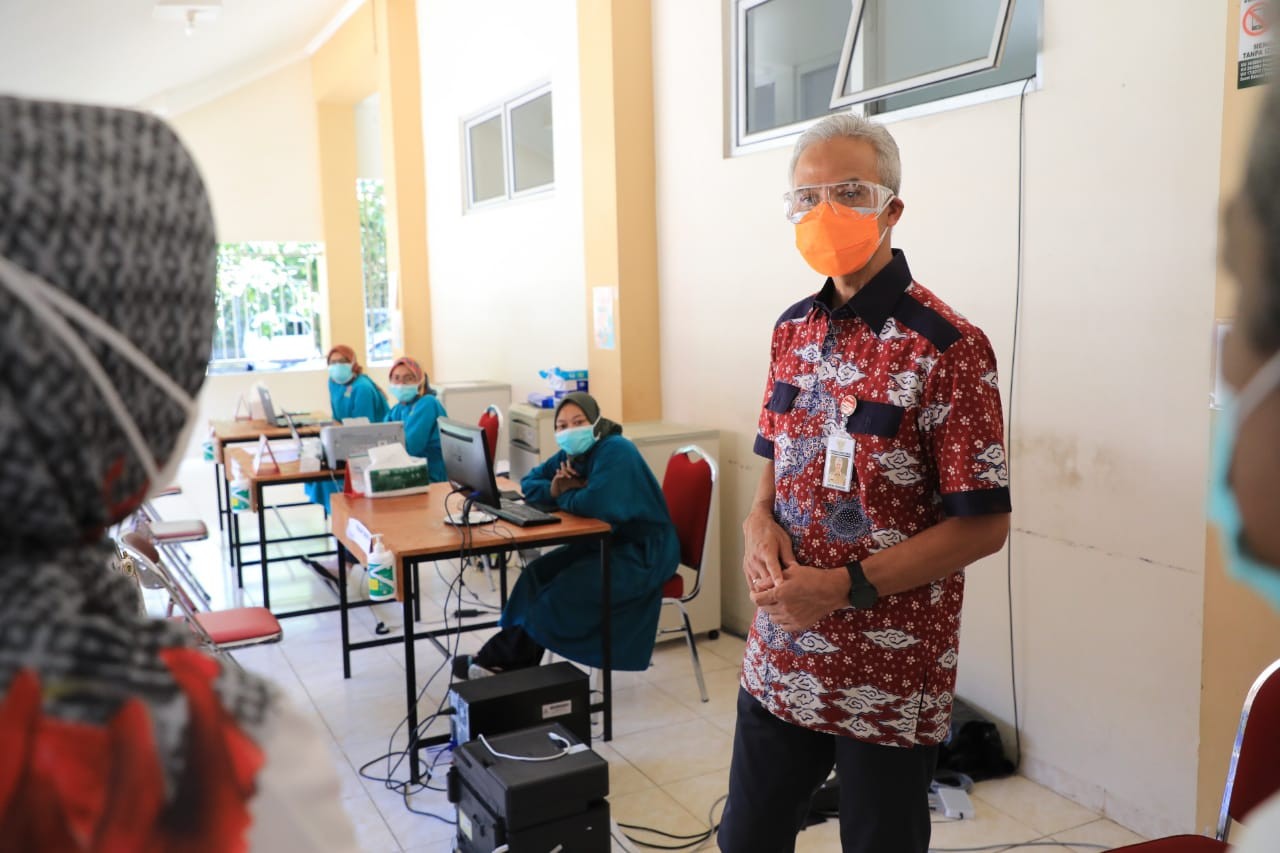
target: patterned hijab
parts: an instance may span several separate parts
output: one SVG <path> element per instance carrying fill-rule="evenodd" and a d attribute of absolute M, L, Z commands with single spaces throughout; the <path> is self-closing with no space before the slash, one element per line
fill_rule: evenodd
<path fill-rule="evenodd" d="M 399 367 L 405 367 L 411 371 L 418 386 L 420 394 L 429 395 L 434 395 L 435 391 L 430 386 L 427 375 L 419 363 L 413 358 L 406 356 L 401 356 L 394 361 L 390 368 L 389 373 L 394 371 Z"/>
<path fill-rule="evenodd" d="M 158 118 L 130 111 L 0 97 L 0 507 L 0 704 L 20 671 L 34 673 L 43 688 L 43 714 L 64 721 L 102 725 L 113 719 L 127 699 L 141 699 L 147 709 L 166 779 L 172 784 L 186 761 L 187 700 L 160 656 L 165 649 L 193 645 L 191 634 L 180 624 L 138 616 L 134 582 L 108 569 L 113 552 L 103 532 L 132 513 L 153 485 L 151 475 L 183 450 L 182 435 L 194 418 L 194 397 L 202 384 L 211 344 L 216 244 L 210 208 L 196 167 L 174 134 Z M 213 684 L 220 702 L 252 737 L 263 719 L 272 693 L 263 681 L 226 666 Z"/>

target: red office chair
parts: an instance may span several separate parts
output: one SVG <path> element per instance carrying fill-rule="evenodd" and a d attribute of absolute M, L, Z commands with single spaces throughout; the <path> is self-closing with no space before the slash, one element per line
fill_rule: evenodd
<path fill-rule="evenodd" d="M 714 459 L 697 445 L 689 445 L 676 450 L 669 459 L 662 486 L 665 499 L 679 540 L 681 565 L 693 571 L 693 587 L 685 593 L 685 576 L 678 571 L 662 588 L 662 605 L 679 608 L 684 627 L 658 629 L 659 638 L 666 634 L 683 633 L 690 649 L 695 674 L 703 703 L 709 701 L 689 616 L 685 605 L 696 597 L 700 589 L 703 559 L 709 534 L 713 528 L 710 522 L 718 480 L 718 468 Z"/>
<path fill-rule="evenodd" d="M 1254 682 L 1245 700 L 1229 767 L 1215 836 L 1183 835 L 1173 836 L 1115 849 L 1140 853 L 1214 853 L 1230 849 L 1227 840 L 1232 820 L 1243 822 L 1250 812 L 1280 790 L 1280 659 L 1270 665 Z"/>
<path fill-rule="evenodd" d="M 490 405 L 484 410 L 479 419 L 478 425 L 483 429 L 489 452 L 490 460 L 494 465 L 496 474 L 498 441 L 502 423 L 502 416 L 500 408 L 495 405 Z M 479 564 L 484 572 L 487 581 L 491 591 L 495 591 L 496 587 L 492 578 L 491 569 L 496 562 L 496 558 L 489 553 L 479 558 Z"/>
<path fill-rule="evenodd" d="M 502 425 L 502 415 L 498 406 L 490 404 L 481 415 L 479 421 L 479 426 L 484 430 L 491 460 L 496 463 L 499 433 Z"/>

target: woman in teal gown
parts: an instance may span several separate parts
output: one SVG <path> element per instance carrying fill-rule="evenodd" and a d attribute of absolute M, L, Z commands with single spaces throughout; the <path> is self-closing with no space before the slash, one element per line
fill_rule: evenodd
<path fill-rule="evenodd" d="M 438 418 L 448 416 L 445 408 L 429 385 L 428 378 L 417 361 L 406 356 L 398 359 L 393 363 L 389 377 L 391 394 L 397 402 L 386 417 L 387 422 L 403 422 L 405 433 L 404 445 L 410 456 L 427 459 L 430 482 L 443 482 L 446 478 L 438 424 Z"/>
<path fill-rule="evenodd" d="M 620 425 L 600 417 L 597 402 L 586 393 L 574 392 L 562 399 L 556 409 L 556 438 L 561 450 L 522 479 L 521 488 L 527 502 L 605 521 L 614 527 L 610 542 L 612 669 L 642 670 L 648 667 L 655 641 L 663 585 L 678 570 L 680 546 L 660 486 L 634 444 L 623 436 Z M 501 619 L 503 629 L 474 656 L 455 658 L 454 673 L 467 678 L 473 664 L 485 670 L 504 670 L 537 665 L 545 648 L 565 658 L 590 667 L 602 667 L 601 617 L 602 581 L 597 542 L 562 546 L 530 562 L 515 584 Z"/>
<path fill-rule="evenodd" d="M 352 348 L 345 345 L 335 345 L 328 354 L 328 384 L 332 416 L 337 421 L 342 422 L 352 418 L 365 418 L 371 423 L 381 423 L 387 416 L 389 409 L 385 395 L 375 382 L 364 373 Z M 323 506 L 328 514 L 331 494 L 341 490 L 341 479 L 309 483 L 305 487 L 308 499 Z"/>

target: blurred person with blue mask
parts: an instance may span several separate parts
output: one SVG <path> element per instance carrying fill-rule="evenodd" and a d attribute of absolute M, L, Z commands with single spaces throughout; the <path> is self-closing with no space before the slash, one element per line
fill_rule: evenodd
<path fill-rule="evenodd" d="M 556 440 L 561 449 L 522 479 L 521 490 L 528 503 L 608 522 L 614 530 L 610 541 L 612 664 L 614 670 L 642 670 L 648 667 L 656 637 L 663 586 L 679 566 L 679 544 L 660 485 L 633 443 L 622 435 L 622 426 L 601 416 L 597 402 L 586 392 L 572 392 L 558 401 L 555 413 Z M 588 667 L 602 667 L 600 602 L 603 594 L 598 544 L 584 543 L 562 546 L 531 561 L 516 581 L 501 619 L 502 629 L 475 654 L 454 658 L 455 677 L 537 666 L 546 650 Z"/>
<path fill-rule="evenodd" d="M 195 399 L 204 383 L 212 342 L 217 241 L 209 202 L 194 162 L 173 132 L 150 113 L 0 97 L 0 501 L 0 840 L 5 850 L 349 851 L 357 848 L 332 761 L 314 722 L 268 681 L 198 647 L 186 624 L 140 614 L 138 581 L 111 568 L 115 552 L 106 531 L 128 519 L 151 493 L 170 484 L 199 413 Z"/>
<path fill-rule="evenodd" d="M 386 419 L 389 412 L 386 396 L 371 377 L 365 374 L 352 348 L 345 345 L 335 345 L 330 350 L 327 357 L 328 387 L 333 419 L 340 422 L 353 418 L 365 418 L 371 423 L 380 423 Z M 330 496 L 341 489 L 340 478 L 332 481 L 315 482 L 306 484 L 306 494 L 313 503 L 322 504 L 327 515 L 329 510 Z"/>
<path fill-rule="evenodd" d="M 428 377 L 416 360 L 403 355 L 394 362 L 389 373 L 389 386 L 395 404 L 386 417 L 386 422 L 404 422 L 405 449 L 412 457 L 427 459 L 430 482 L 445 482 L 446 476 L 437 419 L 448 416 L 445 408 L 429 384 Z"/>
<path fill-rule="evenodd" d="M 1217 527 L 1227 573 L 1280 611 L 1280 89 L 1272 86 L 1257 126 L 1243 187 L 1228 205 L 1223 214 L 1223 260 L 1237 286 L 1237 320 L 1224 343 L 1222 373 L 1231 391 L 1215 430 L 1210 479 L 1209 515 Z M 1280 797 L 1280 793 L 1248 814 L 1237 849 L 1241 853 L 1271 853 L 1280 848 Z"/>

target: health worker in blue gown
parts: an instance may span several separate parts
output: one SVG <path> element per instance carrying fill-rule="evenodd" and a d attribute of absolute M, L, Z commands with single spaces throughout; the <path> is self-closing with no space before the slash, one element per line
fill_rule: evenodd
<path fill-rule="evenodd" d="M 601 417 L 597 402 L 583 391 L 566 394 L 557 406 L 555 416 L 556 438 L 561 450 L 522 479 L 521 490 L 529 502 L 608 522 L 614 528 L 610 545 L 611 589 L 612 668 L 622 670 L 647 669 L 655 641 L 663 586 L 679 567 L 679 544 L 660 485 L 633 443 L 622 435 L 622 426 Z M 602 580 L 597 542 L 563 546 L 531 561 L 515 584 L 501 619 L 502 628 L 475 656 L 456 657 L 453 670 L 459 678 L 481 673 L 474 670 L 506 670 L 539 664 L 545 649 L 585 666 L 602 666 Z"/>
<path fill-rule="evenodd" d="M 381 423 L 387 416 L 389 409 L 385 395 L 371 377 L 365 375 L 352 347 L 336 344 L 328 353 L 328 384 L 332 415 L 335 421 L 344 422 L 352 418 L 365 418 L 371 423 Z M 306 494 L 312 502 L 322 504 L 328 514 L 330 494 L 341 490 L 341 477 L 335 474 L 334 480 L 306 484 Z"/>
<path fill-rule="evenodd" d="M 393 363 L 389 377 L 390 390 L 393 398 L 397 401 L 386 418 L 387 422 L 404 422 L 405 447 L 410 456 L 427 459 L 430 482 L 443 482 L 446 478 L 437 419 L 448 416 L 443 405 L 430 387 L 427 376 L 417 361 L 405 355 Z"/>

